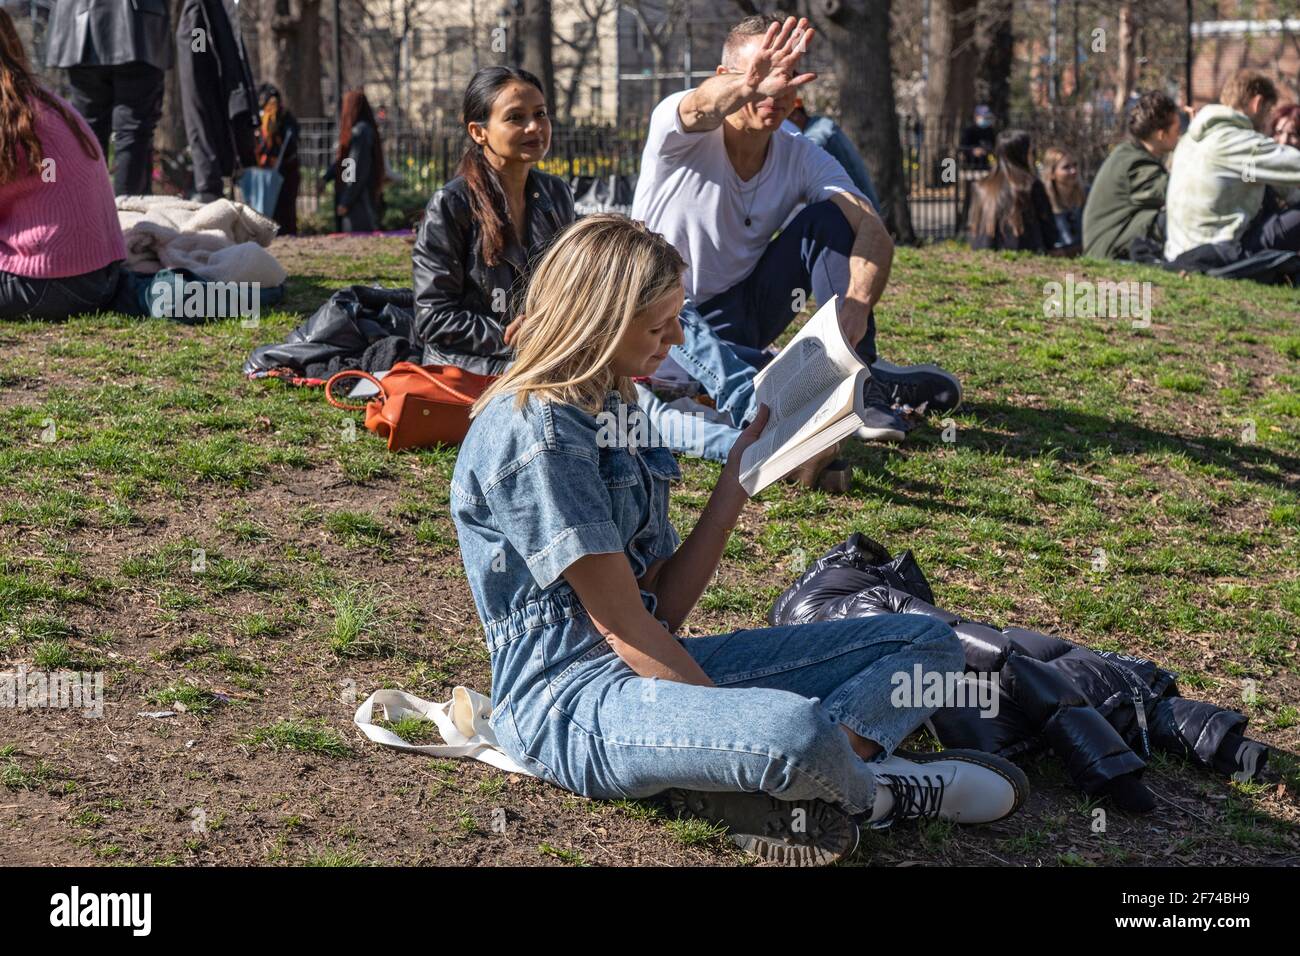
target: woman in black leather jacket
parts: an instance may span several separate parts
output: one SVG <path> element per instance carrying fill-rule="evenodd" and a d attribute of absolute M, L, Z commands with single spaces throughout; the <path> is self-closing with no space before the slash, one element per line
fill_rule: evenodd
<path fill-rule="evenodd" d="M 525 70 L 491 66 L 476 72 L 466 91 L 461 116 L 471 140 L 454 177 L 430 198 L 413 250 L 413 283 L 415 298 L 415 334 L 424 349 L 422 364 L 452 364 L 478 374 L 499 375 L 513 358 L 511 323 L 516 319 L 516 297 L 521 296 L 532 265 L 551 238 L 575 220 L 572 193 L 565 181 L 534 169 L 550 149 L 551 127 L 540 80 Z"/>

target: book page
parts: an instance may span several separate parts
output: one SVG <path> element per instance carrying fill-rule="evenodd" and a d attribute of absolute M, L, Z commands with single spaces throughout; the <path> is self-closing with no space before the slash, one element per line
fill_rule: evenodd
<path fill-rule="evenodd" d="M 861 405 L 862 384 L 869 373 L 863 368 L 859 373 L 841 381 L 809 414 L 790 417 L 774 425 L 769 422 L 759 439 L 746 449 L 741 460 L 741 484 L 750 495 L 755 494 L 856 429 L 861 420 L 858 410 Z M 820 434 L 834 430 L 835 437 L 820 441 Z M 836 427 L 847 419 L 852 419 L 845 428 Z"/>
<path fill-rule="evenodd" d="M 866 366 L 846 342 L 838 322 L 837 297 L 831 297 L 800 330 L 792 340 L 755 378 L 757 400 L 770 406 L 770 418 L 765 433 L 775 425 L 799 414 L 801 409 L 818 407 L 841 382 Z"/>

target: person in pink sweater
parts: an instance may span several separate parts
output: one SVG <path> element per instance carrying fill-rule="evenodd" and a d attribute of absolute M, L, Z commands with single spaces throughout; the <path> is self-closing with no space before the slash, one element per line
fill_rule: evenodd
<path fill-rule="evenodd" d="M 122 267 L 126 252 L 105 160 L 87 124 L 66 101 L 39 86 L 10 16 L 0 8 L 0 318 L 62 319 L 74 314 L 110 309 L 126 311 L 132 297 L 129 275 Z"/>

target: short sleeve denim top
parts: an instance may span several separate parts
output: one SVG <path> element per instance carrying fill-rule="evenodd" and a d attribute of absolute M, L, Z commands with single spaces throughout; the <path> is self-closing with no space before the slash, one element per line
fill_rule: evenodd
<path fill-rule="evenodd" d="M 466 574 L 492 655 L 493 703 L 512 693 L 517 701 L 553 678 L 559 668 L 606 645 L 561 572 L 583 555 L 624 552 L 637 579 L 656 561 L 670 556 L 681 542 L 668 517 L 669 483 L 681 476 L 670 450 L 645 442 L 641 409 L 611 390 L 600 413 L 595 415 L 570 405 L 531 398 L 518 410 L 513 395 L 498 396 L 476 416 L 459 453 L 451 484 L 451 506 Z M 654 596 L 641 592 L 648 609 L 654 612 Z"/>

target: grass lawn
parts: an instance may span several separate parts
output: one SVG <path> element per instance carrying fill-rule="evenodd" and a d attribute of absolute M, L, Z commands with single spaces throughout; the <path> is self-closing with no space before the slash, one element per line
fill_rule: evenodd
<path fill-rule="evenodd" d="M 476 763 L 402 755 L 369 744 L 350 724 L 357 697 L 383 685 L 442 700 L 458 682 L 488 692 L 488 661 L 446 509 L 453 449 L 391 455 L 354 414 L 328 408 L 320 392 L 243 379 L 239 369 L 251 347 L 281 338 L 336 287 L 352 283 L 410 284 L 409 245 L 401 239 L 279 240 L 274 249 L 293 277 L 285 306 L 250 329 L 233 320 L 198 328 L 111 316 L 0 327 L 0 669 L 103 669 L 106 703 L 103 720 L 64 710 L 0 710 L 0 845 L 7 863 L 240 864 L 734 864 L 745 861 L 709 827 L 669 820 L 650 803 L 598 803 Z M 1280 782 L 1241 786 L 1157 756 L 1145 777 L 1158 796 L 1157 812 L 1140 818 L 1085 800 L 1050 755 L 1028 766 L 1034 796 L 1017 817 L 993 827 L 924 826 L 866 835 L 855 863 L 1082 865 L 1293 862 L 1300 860 L 1300 709 L 1300 495 L 1300 295 L 1279 289 L 1064 260 L 981 255 L 949 246 L 900 252 L 878 321 L 882 354 L 896 362 L 938 361 L 963 377 L 967 403 L 948 424 L 935 420 L 899 447 L 854 443 L 848 452 L 859 473 L 845 497 L 773 487 L 753 501 L 688 629 L 697 634 L 760 624 L 773 599 L 806 562 L 857 530 L 919 558 L 943 607 L 995 623 L 1048 630 L 1092 646 L 1146 655 L 1181 672 L 1183 692 L 1248 712 L 1253 734 L 1274 746 Z M 1152 321 L 1044 317 L 1044 282 L 1135 278 L 1153 284 Z M 687 460 L 673 518 L 685 535 L 718 472 L 716 465 Z"/>

